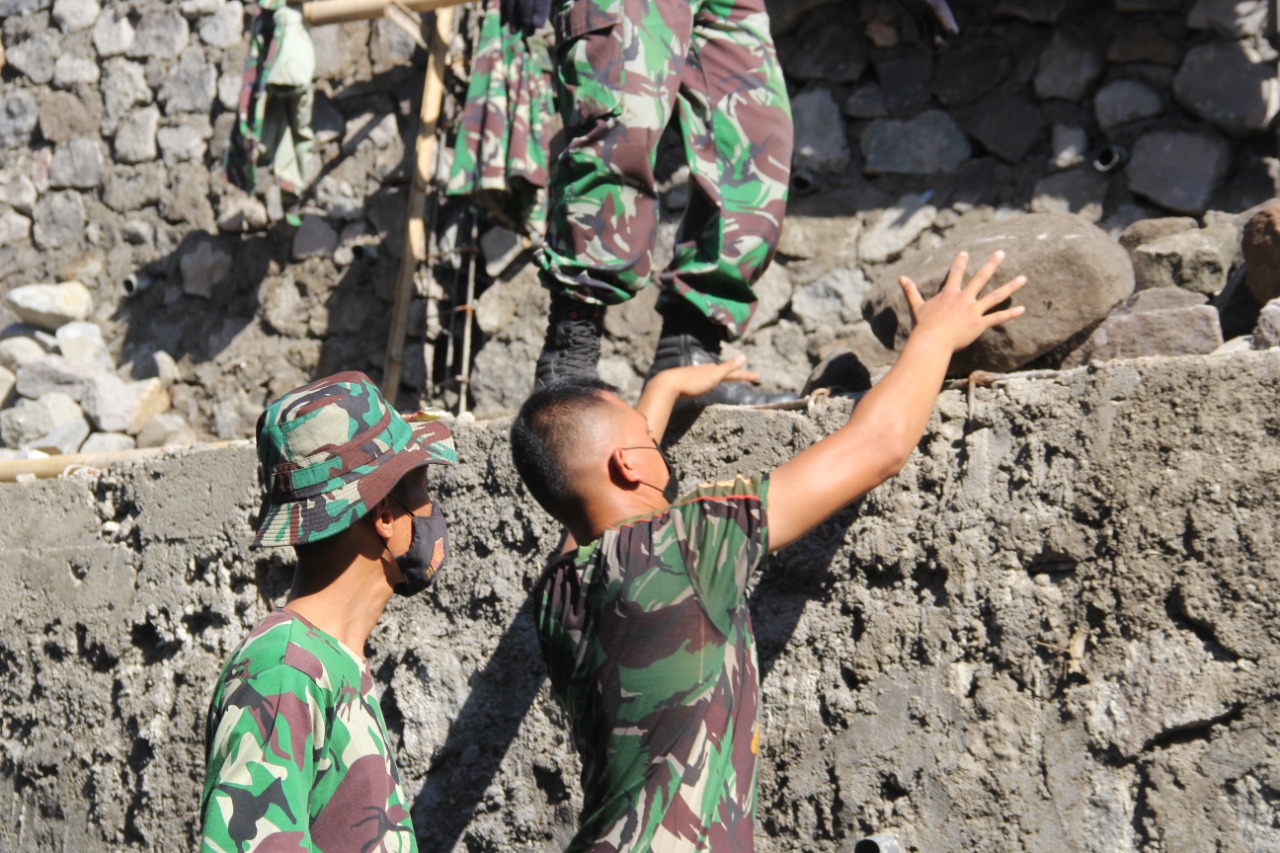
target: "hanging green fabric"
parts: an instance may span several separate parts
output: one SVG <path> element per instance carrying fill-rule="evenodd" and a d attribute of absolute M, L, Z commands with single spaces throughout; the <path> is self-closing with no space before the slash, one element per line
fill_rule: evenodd
<path fill-rule="evenodd" d="M 480 206 L 512 228 L 540 237 L 546 218 L 546 192 L 550 139 L 555 130 L 556 112 L 553 83 L 553 68 L 547 40 L 539 34 L 526 38 L 502 26 L 496 0 L 487 3 L 471 65 L 471 77 L 458 133 L 453 148 L 452 166 L 446 189 L 448 196 L 472 196 Z"/>
<path fill-rule="evenodd" d="M 223 163 L 224 174 L 231 183 L 250 193 L 256 188 L 257 168 L 267 163 L 282 194 L 289 220 L 295 222 L 315 139 L 311 126 L 314 91 L 315 53 L 300 10 L 286 7 L 285 0 L 258 0 L 248 6 L 253 18 L 237 116 Z"/>

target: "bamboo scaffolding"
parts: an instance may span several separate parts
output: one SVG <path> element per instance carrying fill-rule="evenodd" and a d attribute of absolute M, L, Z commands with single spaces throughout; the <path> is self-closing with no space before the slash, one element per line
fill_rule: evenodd
<path fill-rule="evenodd" d="M 403 255 L 396 285 L 383 373 L 382 391 L 389 400 L 395 400 L 403 368 L 403 350 L 415 273 L 420 265 L 427 261 L 427 241 L 425 215 L 429 187 L 434 176 L 434 166 L 437 154 L 437 129 L 445 91 L 444 80 L 448 46 L 453 26 L 453 5 L 460 5 L 453 0 L 446 6 L 439 0 L 421 0 L 439 4 L 431 35 L 420 110 L 418 132 L 415 144 L 415 166 L 413 170 L 407 214 Z M 325 2 L 353 2 L 353 0 L 325 0 Z"/>

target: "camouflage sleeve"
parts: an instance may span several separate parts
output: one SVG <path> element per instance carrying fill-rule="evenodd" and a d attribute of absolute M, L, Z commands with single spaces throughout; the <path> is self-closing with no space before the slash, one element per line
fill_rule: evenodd
<path fill-rule="evenodd" d="M 239 682 L 222 697 L 221 711 L 212 734 L 202 808 L 202 852 L 311 850 L 309 802 L 316 772 L 313 744 L 324 737 L 325 721 L 321 691 L 314 681 L 293 667 L 278 664 Z"/>
<path fill-rule="evenodd" d="M 686 559 L 707 608 L 732 612 L 745 602 L 747 584 L 751 574 L 762 565 L 767 556 L 767 473 L 749 476 L 740 475 L 731 480 L 700 485 L 696 491 L 679 499 L 675 505 L 684 525 L 684 536 L 689 553 Z"/>

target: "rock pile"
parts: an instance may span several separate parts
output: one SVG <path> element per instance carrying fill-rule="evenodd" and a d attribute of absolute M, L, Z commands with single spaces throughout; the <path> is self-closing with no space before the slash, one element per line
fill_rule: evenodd
<path fill-rule="evenodd" d="M 80 281 L 24 286 L 6 293 L 6 305 L 22 321 L 0 331 L 0 460 L 190 444 L 198 437 L 182 417 L 170 412 L 170 390 L 177 376 L 177 366 L 165 352 L 156 352 L 151 365 L 157 375 L 141 379 L 129 378 L 139 366 L 131 364 L 119 371 L 98 325 L 87 321 L 92 307 L 90 292 Z"/>

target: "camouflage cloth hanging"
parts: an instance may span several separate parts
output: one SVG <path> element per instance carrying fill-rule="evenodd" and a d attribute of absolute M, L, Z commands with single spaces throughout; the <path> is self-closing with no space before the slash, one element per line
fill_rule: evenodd
<path fill-rule="evenodd" d="M 472 73 L 460 126 L 454 146 L 452 167 L 445 194 L 471 197 L 497 218 L 515 229 L 540 236 L 546 217 L 546 185 L 548 181 L 548 150 L 557 114 L 553 92 L 552 63 L 546 39 L 537 34 L 527 39 L 501 25 L 497 1 L 487 3 L 472 61 Z"/>

